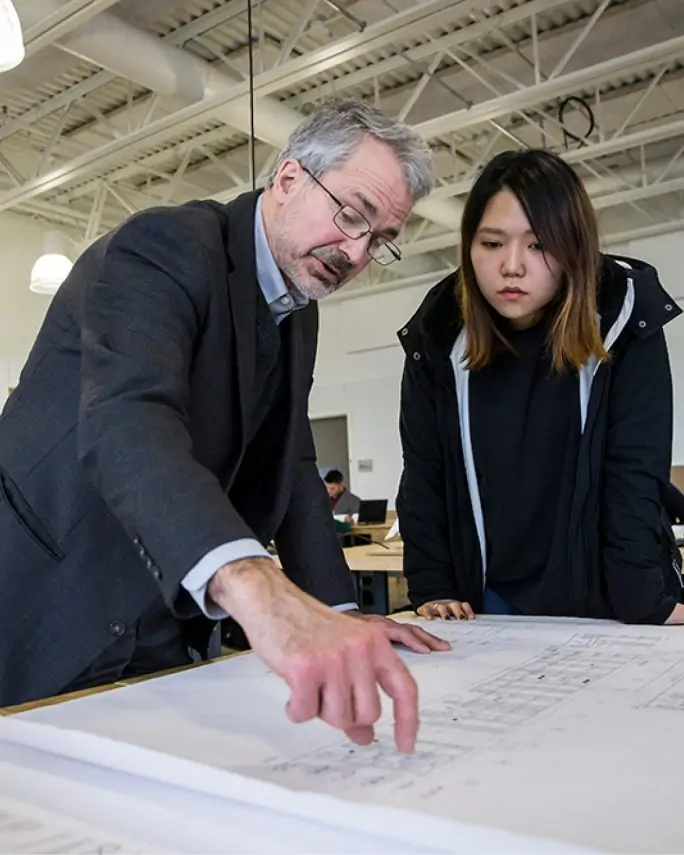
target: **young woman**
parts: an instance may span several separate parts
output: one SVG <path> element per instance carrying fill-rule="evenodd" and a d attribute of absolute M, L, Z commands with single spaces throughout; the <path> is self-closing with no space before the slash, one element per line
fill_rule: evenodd
<path fill-rule="evenodd" d="M 672 384 L 663 326 L 681 312 L 660 284 L 655 270 L 643 262 L 600 255 L 596 217 L 580 179 L 562 159 L 546 151 L 529 150 L 499 154 L 482 172 L 467 199 L 462 222 L 462 268 L 433 288 L 399 337 L 406 353 L 401 410 L 404 470 L 397 502 L 410 598 L 420 616 L 471 618 L 477 613 L 578 616 L 657 624 L 684 622 L 680 559 L 662 510 L 663 492 L 669 481 L 672 437 Z"/>

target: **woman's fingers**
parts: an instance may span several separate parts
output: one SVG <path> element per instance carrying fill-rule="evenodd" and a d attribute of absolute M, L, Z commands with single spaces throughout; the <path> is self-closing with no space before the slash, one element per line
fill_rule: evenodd
<path fill-rule="evenodd" d="M 455 600 L 439 600 L 426 603 L 421 606 L 417 609 L 417 614 L 422 617 L 428 620 L 438 619 L 447 620 L 455 619 L 458 620 L 471 620 L 476 617 L 469 603 Z"/>

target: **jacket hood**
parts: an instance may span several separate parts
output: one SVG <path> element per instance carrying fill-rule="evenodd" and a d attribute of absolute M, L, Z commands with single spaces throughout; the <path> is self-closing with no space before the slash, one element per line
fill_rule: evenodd
<path fill-rule="evenodd" d="M 639 337 L 645 337 L 661 329 L 670 321 L 682 313 L 675 300 L 666 292 L 659 279 L 657 270 L 647 262 L 623 256 L 603 255 L 598 294 L 599 310 L 602 332 L 604 337 L 623 309 L 631 280 L 634 296 L 634 304 L 624 328 Z M 455 271 L 432 288 L 410 320 L 398 332 L 399 340 L 407 355 L 420 359 L 428 341 L 445 355 L 449 353 L 462 327 L 462 317 L 455 293 L 458 271 Z"/>

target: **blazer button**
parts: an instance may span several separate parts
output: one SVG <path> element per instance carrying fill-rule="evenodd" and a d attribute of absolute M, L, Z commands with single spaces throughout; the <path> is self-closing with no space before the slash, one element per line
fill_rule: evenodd
<path fill-rule="evenodd" d="M 412 356 L 415 361 L 419 361 L 421 358 L 421 354 L 418 352 L 414 352 Z"/>
<path fill-rule="evenodd" d="M 123 622 L 118 620 L 115 620 L 109 623 L 109 631 L 112 636 L 117 638 L 121 637 L 125 634 L 126 630 L 126 626 Z"/>
<path fill-rule="evenodd" d="M 408 328 L 403 328 L 400 333 L 402 337 L 403 337 L 407 336 L 409 332 Z"/>

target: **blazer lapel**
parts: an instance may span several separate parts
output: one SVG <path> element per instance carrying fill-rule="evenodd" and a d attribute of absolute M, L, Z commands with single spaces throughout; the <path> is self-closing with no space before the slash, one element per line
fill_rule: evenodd
<path fill-rule="evenodd" d="M 245 444 L 248 436 L 250 414 L 252 414 L 256 363 L 257 331 L 257 304 L 258 290 L 254 236 L 254 222 L 256 203 L 259 192 L 244 194 L 226 207 L 227 215 L 228 294 L 236 346 L 234 353 L 229 354 L 230 359 L 237 358 L 242 438 Z"/>
<path fill-rule="evenodd" d="M 302 420 L 307 417 L 306 403 L 311 370 L 307 370 L 304 344 L 306 319 L 304 315 L 308 310 L 304 309 L 293 313 L 286 322 L 289 326 L 287 364 L 289 392 L 289 416 L 283 451 L 283 464 L 280 468 L 274 519 L 280 524 L 286 512 L 292 487 L 292 479 L 297 476 L 293 469 L 301 459 L 304 439 Z"/>

